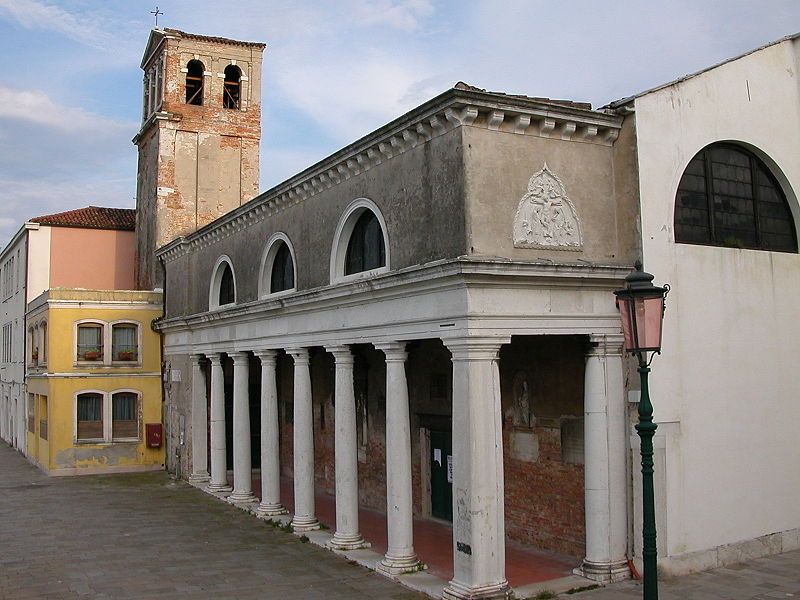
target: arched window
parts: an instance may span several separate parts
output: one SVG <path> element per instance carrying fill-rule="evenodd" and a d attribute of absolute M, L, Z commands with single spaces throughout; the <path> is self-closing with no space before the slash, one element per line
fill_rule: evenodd
<path fill-rule="evenodd" d="M 725 143 L 714 143 L 701 150 L 689 163 L 681 179 L 676 195 L 674 225 L 676 242 L 778 251 L 797 252 L 797 241 L 794 223 L 785 194 L 764 162 L 751 152 L 737 145 Z"/>
<path fill-rule="evenodd" d="M 278 244 L 278 248 L 272 265 L 270 281 L 270 293 L 274 293 L 291 289 L 295 287 L 294 278 L 294 267 L 291 254 L 288 245 L 281 240 Z"/>
<path fill-rule="evenodd" d="M 198 60 L 190 60 L 187 65 L 186 86 L 186 103 L 194 105 L 203 105 L 203 75 L 205 70 L 202 62 Z"/>
<path fill-rule="evenodd" d="M 236 300 L 236 280 L 231 261 L 228 256 L 224 255 L 219 257 L 213 269 L 209 294 L 209 310 L 215 310 L 227 305 L 234 304 Z"/>
<path fill-rule="evenodd" d="M 235 300 L 235 291 L 232 271 L 229 265 L 226 264 L 223 271 L 220 282 L 219 297 L 219 305 L 223 305 L 233 303 Z"/>
<path fill-rule="evenodd" d="M 235 65 L 229 65 L 225 68 L 224 75 L 223 104 L 223 108 L 236 109 L 240 108 L 240 90 L 241 70 Z"/>
<path fill-rule="evenodd" d="M 375 214 L 369 210 L 364 210 L 356 222 L 349 240 L 346 254 L 344 275 L 348 275 L 371 270 L 385 266 L 386 262 L 385 255 L 385 245 L 381 226 Z"/>
<path fill-rule="evenodd" d="M 276 232 L 268 239 L 262 256 L 259 283 L 259 297 L 264 297 L 277 293 L 294 291 L 296 287 L 294 254 L 294 249 L 289 237 L 284 232 Z"/>

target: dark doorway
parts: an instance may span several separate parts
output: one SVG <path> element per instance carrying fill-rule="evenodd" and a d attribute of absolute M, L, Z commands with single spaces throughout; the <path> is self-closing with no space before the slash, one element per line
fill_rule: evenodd
<path fill-rule="evenodd" d="M 431 515 L 436 518 L 452 522 L 453 518 L 452 485 L 452 431 L 442 431 L 430 430 L 430 454 L 431 492 Z"/>

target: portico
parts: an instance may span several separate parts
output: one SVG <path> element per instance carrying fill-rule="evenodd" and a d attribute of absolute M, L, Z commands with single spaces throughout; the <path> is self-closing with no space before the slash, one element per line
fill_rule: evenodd
<path fill-rule="evenodd" d="M 485 327 L 489 322 L 448 315 L 426 323 L 408 323 L 400 319 L 410 303 L 398 298 L 390 281 L 381 282 L 387 286 L 371 299 L 378 306 L 385 295 L 386 310 L 369 310 L 371 318 L 393 313 L 399 321 L 381 324 L 381 336 L 352 295 L 337 305 L 338 314 L 362 320 L 360 325 L 346 331 L 332 326 L 306 332 L 334 314 L 320 307 L 310 325 L 304 307 L 284 308 L 276 323 L 268 304 L 242 311 L 225 323 L 201 317 L 166 338 L 190 347 L 193 406 L 205 406 L 204 390 L 211 389 L 209 420 L 192 419 L 192 473 L 202 473 L 206 427 L 210 427 L 211 490 L 224 490 L 225 444 L 213 436 L 224 429 L 224 389 L 219 375 L 222 356 L 233 356 L 233 435 L 249 439 L 250 413 L 236 410 L 236 399 L 248 396 L 246 369 L 260 369 L 261 395 L 260 438 L 262 499 L 258 511 L 265 516 L 291 512 L 294 530 L 305 531 L 320 527 L 314 504 L 315 486 L 325 486 L 327 463 L 322 453 L 331 423 L 325 407 L 333 404 L 333 488 L 336 500 L 336 521 L 330 548 L 344 550 L 367 546 L 358 526 L 358 507 L 364 501 L 376 508 L 358 487 L 383 488 L 389 548 L 374 568 L 391 576 L 417 570 L 421 564 L 414 547 L 412 516 L 429 513 L 424 471 L 424 424 L 438 411 L 448 421 L 453 442 L 450 474 L 453 493 L 453 578 L 444 591 L 447 598 L 502 598 L 509 594 L 504 561 L 506 531 L 504 467 L 512 451 L 503 444 L 511 406 L 502 389 L 509 372 L 501 378 L 500 349 L 523 356 L 511 338 L 547 343 L 554 324 L 560 325 L 558 338 L 569 339 L 576 349 L 585 346 L 584 356 L 572 356 L 570 364 L 585 361 L 586 367 L 574 373 L 582 378 L 584 421 L 586 528 L 584 574 L 609 579 L 625 562 L 626 520 L 624 514 L 624 402 L 620 342 L 612 300 L 576 286 L 572 306 L 596 306 L 589 298 L 603 298 L 602 310 L 592 314 L 539 314 L 513 320 L 515 327 Z M 250 503 L 250 465 L 240 439 L 238 456 L 234 451 L 233 472 L 234 490 L 229 501 Z M 382 476 L 370 474 L 375 464 L 361 455 L 364 421 L 381 460 Z M 452 278 L 491 273 L 496 264 L 449 264 Z M 293 476 L 294 506 L 283 507 L 280 500 L 280 473 Z M 444 412 L 435 406 L 434 373 L 447 373 Z M 427 295 L 449 294 L 445 306 L 458 306 L 457 297 L 440 290 L 427 290 L 416 302 L 441 306 Z M 613 288 L 618 269 L 595 270 L 596 283 Z M 291 430 L 291 463 L 281 463 L 282 430 Z M 527 298 L 514 299 L 509 306 L 534 301 L 544 291 L 533 286 L 519 289 Z M 230 342 L 216 341 L 229 331 L 250 331 L 251 335 Z M 476 285 L 470 289 L 474 298 L 493 294 L 492 286 Z M 536 433 L 517 425 L 512 430 L 518 438 Z M 258 335 L 276 329 L 295 332 L 291 335 Z M 420 364 L 434 364 L 423 378 Z M 382 414 L 371 408 L 379 398 Z M 426 339 L 424 328 L 438 335 Z M 511 317 L 499 320 L 504 326 L 512 323 Z M 365 394 L 369 408 L 360 405 Z"/>

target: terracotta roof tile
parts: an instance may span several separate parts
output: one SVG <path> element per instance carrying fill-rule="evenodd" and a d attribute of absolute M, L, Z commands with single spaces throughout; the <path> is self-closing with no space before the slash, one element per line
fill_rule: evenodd
<path fill-rule="evenodd" d="M 542 97 L 532 97 L 524 95 L 509 94 L 502 92 L 487 92 L 487 90 L 470 85 L 463 82 L 458 82 L 454 87 L 458 89 L 478 92 L 489 93 L 495 95 L 506 96 L 510 98 L 516 98 L 526 100 L 531 100 L 539 102 L 587 110 L 591 110 L 591 103 L 579 102 L 568 100 L 558 100 Z"/>
<path fill-rule="evenodd" d="M 136 211 L 132 209 L 89 206 L 85 208 L 37 217 L 29 220 L 43 225 L 60 226 L 66 226 L 82 228 L 125 230 L 135 230 Z"/>

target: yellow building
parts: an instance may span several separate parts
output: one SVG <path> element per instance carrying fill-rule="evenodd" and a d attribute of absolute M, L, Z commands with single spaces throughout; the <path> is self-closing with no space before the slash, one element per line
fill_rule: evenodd
<path fill-rule="evenodd" d="M 160 352 L 160 336 L 151 329 L 151 322 L 162 315 L 162 296 L 161 292 L 118 290 L 91 290 L 71 288 L 50 288 L 29 303 L 27 317 L 27 457 L 51 475 L 90 474 L 164 469 L 164 449 L 160 439 L 162 418 Z"/>

